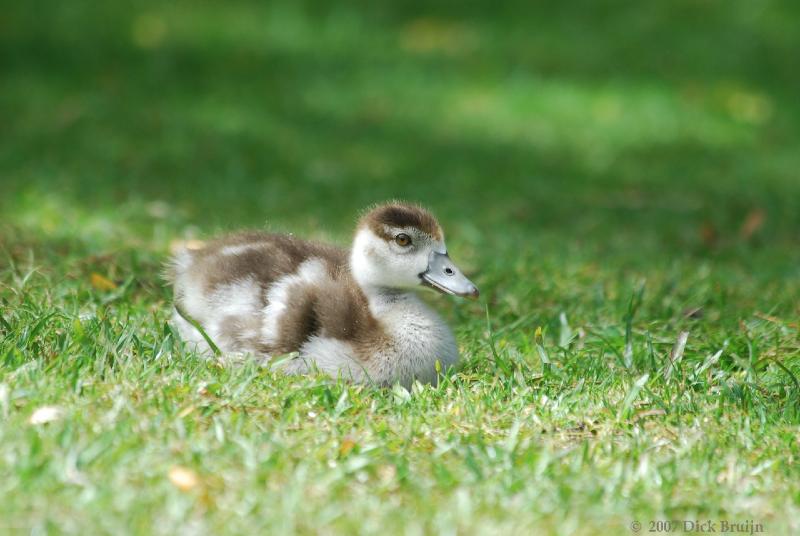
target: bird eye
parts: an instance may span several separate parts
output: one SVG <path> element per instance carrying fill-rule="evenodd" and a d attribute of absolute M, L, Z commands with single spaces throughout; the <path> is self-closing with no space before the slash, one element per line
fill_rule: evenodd
<path fill-rule="evenodd" d="M 407 247 L 411 245 L 412 241 L 410 236 L 404 233 L 401 233 L 397 235 L 396 234 L 395 241 L 399 246 L 403 247 Z"/>

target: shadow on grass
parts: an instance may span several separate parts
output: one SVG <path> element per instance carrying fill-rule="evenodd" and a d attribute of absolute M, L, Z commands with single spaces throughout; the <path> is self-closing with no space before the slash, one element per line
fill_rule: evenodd
<path fill-rule="evenodd" d="M 800 79 L 792 65 L 797 37 L 785 31 L 798 14 L 794 3 L 776 2 L 758 9 L 745 2 L 680 2 L 660 7 L 604 2 L 574 6 L 516 3 L 488 11 L 477 4 L 460 5 L 456 15 L 448 4 L 373 4 L 342 8 L 309 2 L 212 6 L 146 4 L 15 6 L 2 42 L 8 82 L 0 97 L 2 104 L 17 112 L 6 127 L 0 165 L 8 189 L 1 206 L 12 217 L 43 192 L 89 212 L 141 200 L 162 200 L 185 211 L 187 220 L 206 228 L 283 221 L 346 231 L 354 213 L 368 203 L 391 197 L 421 200 L 464 225 L 562 233 L 566 240 L 646 242 L 649 248 L 707 253 L 699 234 L 703 226 L 737 230 L 753 208 L 768 212 L 766 230 L 754 244 L 796 244 L 795 231 L 800 220 L 800 182 L 795 181 L 798 105 L 789 98 Z M 742 107 L 743 117 L 727 117 L 729 102 Z M 601 121 L 610 94 L 609 128 Z M 640 139 L 633 133 L 649 120 Z"/>

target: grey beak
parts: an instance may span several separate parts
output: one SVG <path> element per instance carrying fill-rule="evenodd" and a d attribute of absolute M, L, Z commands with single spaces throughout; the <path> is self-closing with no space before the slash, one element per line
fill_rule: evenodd
<path fill-rule="evenodd" d="M 423 285 L 433 288 L 443 293 L 448 294 L 477 299 L 479 295 L 479 291 L 475 285 L 468 279 L 463 274 L 450 259 L 446 253 L 431 252 L 427 270 L 419 275 Z"/>

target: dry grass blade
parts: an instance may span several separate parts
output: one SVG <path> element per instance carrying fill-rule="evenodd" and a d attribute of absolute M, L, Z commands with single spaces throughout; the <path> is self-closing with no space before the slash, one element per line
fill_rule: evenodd
<path fill-rule="evenodd" d="M 669 362 L 665 370 L 664 375 L 665 380 L 669 379 L 675 366 L 682 360 L 686 345 L 689 335 L 689 331 L 682 331 L 678 336 L 669 356 Z"/>

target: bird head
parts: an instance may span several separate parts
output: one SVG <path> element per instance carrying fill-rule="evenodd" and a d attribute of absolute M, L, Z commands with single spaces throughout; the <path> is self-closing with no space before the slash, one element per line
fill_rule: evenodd
<path fill-rule="evenodd" d="M 434 215 L 419 206 L 398 202 L 392 202 L 374 207 L 363 215 L 358 224 L 351 254 L 351 270 L 356 281 L 364 288 L 409 289 L 423 287 L 431 288 L 443 293 L 477 299 L 479 293 L 478 289 L 449 258 L 442 230 Z"/>

